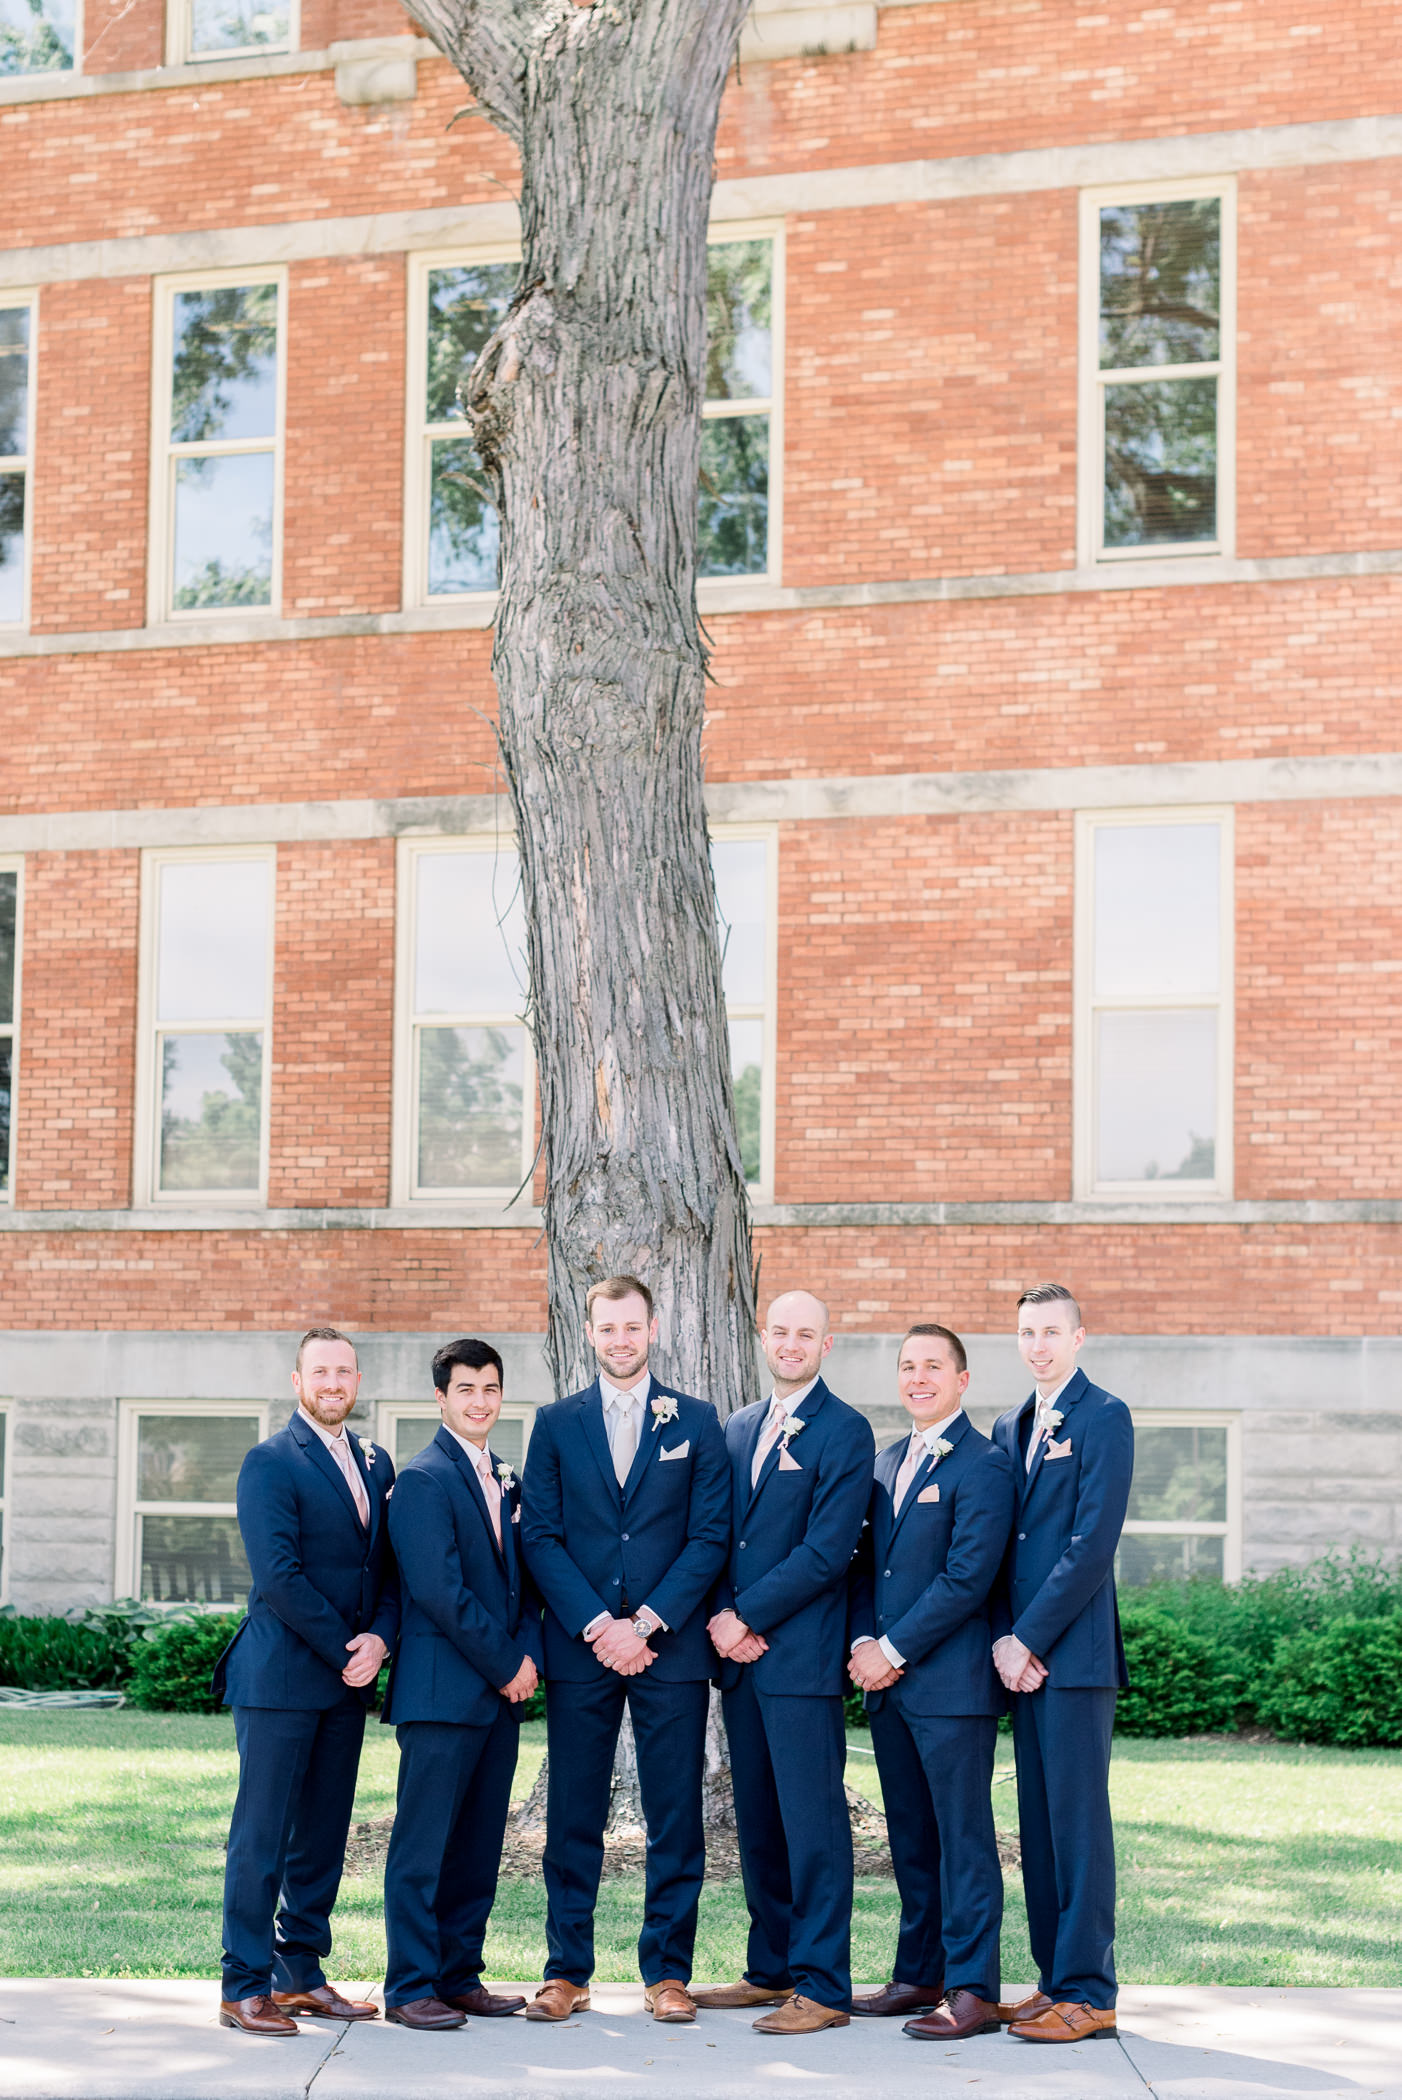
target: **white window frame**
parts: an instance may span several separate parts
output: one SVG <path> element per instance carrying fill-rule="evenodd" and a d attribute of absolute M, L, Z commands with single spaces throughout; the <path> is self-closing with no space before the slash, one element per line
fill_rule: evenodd
<path fill-rule="evenodd" d="M 1230 1583 L 1241 1580 L 1243 1549 L 1243 1499 L 1242 1420 L 1240 1413 L 1181 1410 L 1134 1409 L 1132 1416 L 1135 1431 L 1157 1428 L 1226 1429 L 1226 1522 L 1125 1519 L 1123 1536 L 1174 1537 L 1220 1537 L 1223 1541 L 1223 1580 Z"/>
<path fill-rule="evenodd" d="M 403 603 L 410 608 L 478 606 L 491 609 L 500 592 L 428 593 L 430 461 L 432 443 L 450 433 L 446 426 L 428 424 L 425 415 L 425 375 L 428 331 L 428 277 L 433 270 L 520 262 L 520 243 L 501 243 L 414 254 L 409 257 L 408 288 Z M 703 610 L 721 594 L 741 589 L 764 590 L 779 586 L 782 572 L 785 332 L 785 223 L 783 219 L 724 222 L 709 228 L 708 247 L 766 238 L 773 248 L 771 360 L 773 391 L 769 399 L 703 407 L 703 419 L 768 412 L 770 423 L 768 569 L 744 578 L 698 578 L 698 604 Z M 471 437 L 470 426 L 456 423 L 451 432 Z"/>
<path fill-rule="evenodd" d="M 1080 198 L 1078 562 L 1083 569 L 1111 563 L 1232 557 L 1235 550 L 1236 492 L 1237 239 L 1236 184 L 1232 177 L 1205 178 L 1084 190 Z M 1101 370 L 1099 365 L 1100 213 L 1104 207 L 1208 199 L 1220 200 L 1220 356 L 1215 362 Z M 1104 401 L 1106 384 L 1210 376 L 1218 378 L 1217 424 L 1216 539 L 1185 542 L 1156 542 L 1136 547 L 1108 548 L 1103 545 Z"/>
<path fill-rule="evenodd" d="M 441 1411 L 436 1402 L 408 1401 L 382 1401 L 377 1404 L 375 1422 L 375 1440 L 394 1458 L 396 1424 L 402 1420 L 441 1421 Z M 501 1421 L 519 1422 L 523 1425 L 522 1460 L 524 1464 L 537 1411 L 537 1404 L 528 1402 L 503 1402 L 499 1417 Z"/>
<path fill-rule="evenodd" d="M 155 285 L 153 328 L 148 624 L 196 624 L 219 620 L 265 619 L 281 616 L 288 344 L 288 273 L 285 265 L 269 265 L 157 278 Z M 276 286 L 278 341 L 275 432 L 272 439 L 219 439 L 176 445 L 170 439 L 174 344 L 174 305 L 180 293 L 271 283 Z M 273 452 L 274 480 L 270 599 L 267 605 L 175 608 L 172 569 L 174 554 L 174 483 L 176 460 L 186 456 L 253 454 Z"/>
<path fill-rule="evenodd" d="M 0 309 L 10 311 L 23 309 L 29 313 L 26 444 L 25 454 L 0 455 L 0 473 L 22 470 L 25 476 L 25 498 L 23 520 L 24 571 L 20 617 L 16 620 L 0 622 L 0 634 L 16 634 L 28 631 L 31 619 L 33 566 L 33 527 L 39 312 L 38 289 L 0 290 Z M 17 80 L 38 77 L 34 75 L 17 75 Z"/>
<path fill-rule="evenodd" d="M 158 1504 L 140 1504 L 136 1494 L 140 1420 L 145 1416 L 218 1418 L 239 1417 L 258 1421 L 258 1443 L 267 1439 L 270 1402 L 263 1400 L 181 1400 L 121 1399 L 118 1408 L 116 1530 L 114 1560 L 114 1597 L 137 1597 L 141 1563 L 140 1525 L 144 1515 L 237 1517 L 236 1503 L 162 1501 Z M 227 1611 L 227 1605 L 204 1608 Z"/>
<path fill-rule="evenodd" d="M 1178 1204 L 1230 1200 L 1233 1192 L 1234 1086 L 1234 808 L 1229 805 L 1079 811 L 1076 820 L 1073 1039 L 1074 1099 L 1073 1190 L 1078 1201 Z M 1105 828 L 1217 824 L 1219 828 L 1220 973 L 1218 994 L 1212 999 L 1172 995 L 1098 999 L 1094 992 L 1094 854 L 1096 833 Z M 1213 1007 L 1218 1013 L 1217 1066 L 1218 1125 L 1214 1140 L 1215 1173 L 1211 1181 L 1167 1181 L 1103 1182 L 1095 1180 L 1095 1015 L 1102 1010 L 1148 1010 L 1160 1007 L 1166 1010 Z"/>
<path fill-rule="evenodd" d="M 266 1207 L 269 1161 L 274 975 L 277 922 L 277 851 L 275 845 L 225 848 L 144 848 L 141 887 L 133 1200 L 136 1207 L 249 1209 Z M 267 863 L 271 874 L 266 949 L 259 1185 L 256 1190 L 161 1192 L 159 1184 L 160 1111 L 157 1092 L 160 1076 L 155 1052 L 157 1038 L 165 1026 L 186 1033 L 217 1033 L 246 1025 L 246 1016 L 234 1022 L 161 1023 L 157 1014 L 158 916 L 161 869 L 176 864 L 251 862 Z"/>
<path fill-rule="evenodd" d="M 9 1601 L 13 1543 L 9 1523 L 11 1508 L 9 1477 L 11 1467 L 14 1419 L 11 1399 L 0 1399 L 0 1420 L 4 1426 L 3 1450 L 0 1454 L 0 1606 Z"/>
<path fill-rule="evenodd" d="M 763 1052 L 760 1131 L 760 1174 L 757 1182 L 749 1184 L 751 1202 L 770 1203 L 774 1198 L 776 1102 L 779 857 L 779 832 L 776 824 L 719 823 L 711 826 L 709 834 L 712 846 L 734 842 L 759 841 L 766 843 L 764 1000 L 762 1005 L 726 1003 L 726 1020 L 759 1019 L 763 1022 Z"/>
<path fill-rule="evenodd" d="M 23 856 L 0 856 L 0 873 L 14 873 L 16 877 L 16 911 L 14 973 L 11 1024 L 0 1023 L 0 1038 L 8 1037 L 11 1048 L 11 1098 L 9 1144 L 5 1191 L 0 1194 L 0 1204 L 13 1205 L 16 1146 L 16 1113 L 22 1018 L 22 973 L 25 873 Z"/>
<path fill-rule="evenodd" d="M 289 22 L 287 41 L 274 44 L 259 44 L 200 52 L 193 50 L 192 0 L 166 0 L 166 65 L 200 65 L 296 52 L 300 49 L 300 0 L 288 0 Z"/>
<path fill-rule="evenodd" d="M 398 846 L 396 880 L 397 902 L 393 1072 L 392 1203 L 405 1206 L 440 1207 L 503 1202 L 532 1177 L 537 1149 L 536 1065 L 532 1032 L 520 1013 L 501 1011 L 474 1013 L 457 1020 L 452 1015 L 435 1015 L 418 1022 L 412 1009 L 417 905 L 416 863 L 434 854 L 481 853 L 495 857 L 518 850 L 513 831 L 443 838 L 401 838 Z M 522 1082 L 523 1115 L 520 1172 L 511 1187 L 482 1185 L 455 1190 L 420 1190 L 417 1185 L 418 1129 L 418 1075 L 417 1032 L 420 1025 L 524 1027 L 525 1049 Z M 521 1002 L 525 1008 L 529 989 L 522 987 Z"/>

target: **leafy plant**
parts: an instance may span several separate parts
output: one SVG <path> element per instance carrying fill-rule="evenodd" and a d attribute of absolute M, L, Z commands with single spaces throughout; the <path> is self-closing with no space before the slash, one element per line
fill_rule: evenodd
<path fill-rule="evenodd" d="M 210 1678 L 217 1661 L 240 1622 L 235 1615 L 207 1614 L 177 1621 L 157 1629 L 137 1647 L 132 1669 L 130 1694 L 133 1704 L 148 1710 L 185 1713 L 210 1713 L 220 1711 L 220 1702 L 210 1693 Z"/>
<path fill-rule="evenodd" d="M 1281 1641 L 1261 1682 L 1258 1710 L 1264 1724 L 1290 1740 L 1355 1747 L 1402 1746 L 1402 1611 L 1385 1616 L 1337 1618 L 1318 1631 L 1305 1632 Z"/>
<path fill-rule="evenodd" d="M 1161 1612 L 1128 1603 L 1121 1620 L 1131 1687 L 1117 1700 L 1116 1729 L 1123 1734 L 1152 1737 L 1177 1736 L 1221 1730 L 1233 1726 L 1237 1704 L 1236 1683 L 1210 1642 Z"/>

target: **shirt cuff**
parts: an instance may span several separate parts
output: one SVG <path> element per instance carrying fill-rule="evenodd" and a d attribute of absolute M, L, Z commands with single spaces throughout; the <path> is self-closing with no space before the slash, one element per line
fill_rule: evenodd
<path fill-rule="evenodd" d="M 589 1641 L 594 1634 L 609 1619 L 610 1614 L 605 1611 L 595 1615 L 582 1630 L 582 1638 Z"/>
<path fill-rule="evenodd" d="M 668 1624 L 658 1611 L 651 1604 L 645 1604 L 635 1616 L 645 1613 L 653 1622 L 654 1630 L 669 1631 L 671 1630 Z"/>
<path fill-rule="evenodd" d="M 875 1640 L 876 1636 L 867 1634 L 858 1637 L 850 1643 L 849 1653 L 855 1653 L 860 1646 L 868 1644 Z"/>
<path fill-rule="evenodd" d="M 882 1651 L 892 1666 L 898 1669 L 905 1669 L 905 1658 L 892 1644 L 888 1637 L 882 1636 L 879 1642 Z"/>

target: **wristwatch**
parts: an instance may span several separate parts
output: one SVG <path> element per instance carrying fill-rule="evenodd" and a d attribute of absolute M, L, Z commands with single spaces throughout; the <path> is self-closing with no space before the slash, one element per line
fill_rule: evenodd
<path fill-rule="evenodd" d="M 632 1618 L 631 1627 L 635 1636 L 643 1641 L 647 1640 L 656 1629 L 656 1623 L 645 1609 Z"/>

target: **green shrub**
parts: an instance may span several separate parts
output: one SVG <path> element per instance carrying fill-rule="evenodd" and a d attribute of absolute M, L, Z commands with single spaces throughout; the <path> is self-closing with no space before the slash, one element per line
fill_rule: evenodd
<path fill-rule="evenodd" d="M 1402 1746 L 1402 1612 L 1385 1616 L 1337 1618 L 1319 1630 L 1303 1632 L 1280 1642 L 1260 1684 L 1257 1709 L 1264 1725 L 1290 1740 L 1354 1747 Z"/>
<path fill-rule="evenodd" d="M 1233 1727 L 1237 1704 L 1236 1681 L 1223 1668 L 1219 1653 L 1208 1640 L 1161 1612 L 1127 1601 L 1121 1615 L 1130 1686 L 1117 1700 L 1116 1729 L 1123 1734 L 1148 1737 L 1175 1737 Z"/>
<path fill-rule="evenodd" d="M 132 1703 L 144 1709 L 185 1713 L 203 1713 L 220 1711 L 220 1705 L 208 1688 L 215 1663 L 240 1623 L 236 1616 L 219 1614 L 194 1617 L 176 1621 L 157 1630 L 140 1643 L 133 1666 L 129 1689 Z"/>
<path fill-rule="evenodd" d="M 7 1612 L 0 1615 L 0 1684 L 36 1691 L 122 1689 L 130 1677 L 133 1642 L 124 1625 L 101 1614 L 81 1614 L 70 1617 L 29 1617 Z"/>

